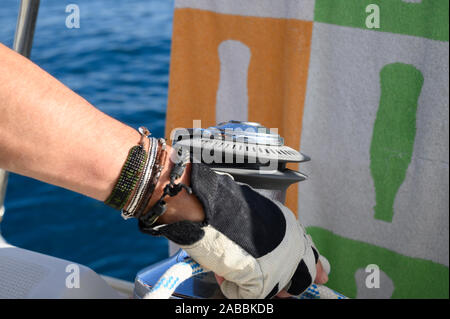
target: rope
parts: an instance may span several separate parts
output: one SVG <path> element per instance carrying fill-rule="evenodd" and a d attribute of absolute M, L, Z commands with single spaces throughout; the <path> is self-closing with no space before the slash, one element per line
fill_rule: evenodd
<path fill-rule="evenodd" d="M 182 261 L 172 266 L 163 274 L 155 285 L 144 297 L 144 299 L 169 299 L 172 294 L 179 285 L 185 280 L 195 275 L 206 272 L 199 264 L 189 257 Z"/>
<path fill-rule="evenodd" d="M 296 298 L 301 299 L 347 299 L 349 298 L 323 285 L 316 284 L 312 284 L 308 289 L 299 296 Z"/>
<path fill-rule="evenodd" d="M 158 281 L 150 291 L 144 295 L 143 299 L 169 299 L 172 294 L 181 283 L 189 278 L 198 274 L 208 272 L 191 258 L 187 257 L 182 261 L 172 266 L 162 275 Z M 303 293 L 296 298 L 300 299 L 348 299 L 347 297 L 323 285 L 313 284 Z"/>

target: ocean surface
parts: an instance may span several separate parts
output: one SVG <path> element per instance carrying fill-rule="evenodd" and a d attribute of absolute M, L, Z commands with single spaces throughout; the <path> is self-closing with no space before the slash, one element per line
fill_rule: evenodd
<path fill-rule="evenodd" d="M 34 62 L 105 113 L 135 128 L 145 124 L 156 137 L 163 137 L 164 131 L 168 86 L 173 8 L 173 0 L 74 0 L 70 1 L 54 0 L 42 0 L 39 13 L 31 57 Z M 0 226 L 3 237 L 13 245 L 87 265 L 98 273 L 133 281 L 137 271 L 168 256 L 168 242 L 163 238 L 156 238 L 140 233 L 135 220 L 124 221 L 118 212 L 97 201 L 76 193 L 15 174 L 10 174 L 5 203 L 6 213 Z M 0 8 L 0 42 L 12 48 L 19 0 L 2 0 Z M 80 11 L 80 28 L 66 28 L 66 17 L 70 14 L 65 11 L 68 4 L 77 4 Z"/>

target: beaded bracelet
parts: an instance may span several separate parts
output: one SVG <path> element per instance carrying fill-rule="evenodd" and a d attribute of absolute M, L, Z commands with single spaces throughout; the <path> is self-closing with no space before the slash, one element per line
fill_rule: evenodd
<path fill-rule="evenodd" d="M 147 160 L 141 177 L 135 189 L 135 191 L 129 202 L 126 204 L 122 210 L 122 218 L 127 219 L 135 216 L 136 210 L 144 195 L 145 190 L 150 182 L 153 174 L 156 159 L 157 155 L 158 143 L 155 138 L 151 138 L 149 148 Z"/>
<path fill-rule="evenodd" d="M 112 192 L 109 197 L 105 200 L 105 204 L 119 210 L 121 210 L 128 200 L 130 196 L 138 181 L 147 158 L 147 154 L 142 144 L 134 146 L 130 149 L 127 159 L 122 169 L 118 180 Z"/>
<path fill-rule="evenodd" d="M 155 138 L 151 138 L 150 141 L 149 153 L 145 167 L 144 171 L 133 196 L 130 202 L 126 205 L 122 211 L 122 217 L 125 219 L 135 216 L 137 210 L 145 196 L 147 196 L 146 191 L 149 186 L 152 182 L 152 178 L 154 174 L 156 168 L 156 163 L 158 155 L 158 142 Z"/>
<path fill-rule="evenodd" d="M 134 217 L 138 218 L 147 210 L 154 191 L 161 175 L 167 156 L 165 139 L 147 138 L 151 133 L 144 127 L 140 127 L 139 130 L 141 137 L 139 145 L 132 147 L 129 152 L 127 159 L 122 169 L 118 180 L 111 194 L 104 203 L 116 209 L 120 210 L 124 219 Z M 148 153 L 145 149 L 145 139 L 149 140 Z"/>

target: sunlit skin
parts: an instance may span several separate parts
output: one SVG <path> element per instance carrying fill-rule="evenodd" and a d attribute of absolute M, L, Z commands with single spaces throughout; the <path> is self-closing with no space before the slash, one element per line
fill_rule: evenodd
<path fill-rule="evenodd" d="M 117 180 L 130 148 L 139 142 L 140 134 L 134 129 L 103 113 L 32 62 L 4 46 L 0 43 L 0 127 L 0 168 L 68 189 L 103 202 L 109 196 Z M 168 211 L 159 219 L 160 223 L 171 223 L 182 220 L 201 221 L 205 218 L 202 206 L 196 196 L 183 191 L 176 196 L 168 199 Z M 168 146 L 168 156 L 161 176 L 151 199 L 152 204 L 156 202 L 169 180 L 169 173 L 171 168 L 170 155 L 174 150 Z M 318 263 L 316 282 L 325 283 L 328 277 Z M 180 181 L 190 185 L 190 166 L 189 163 Z M 279 296 L 286 296 L 283 291 Z M 218 277 L 219 283 L 224 279 Z"/>

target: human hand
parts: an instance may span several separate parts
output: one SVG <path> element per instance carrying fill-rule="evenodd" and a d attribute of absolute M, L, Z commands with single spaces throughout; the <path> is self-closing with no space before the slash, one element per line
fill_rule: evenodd
<path fill-rule="evenodd" d="M 276 296 L 283 297 L 288 294 L 297 295 L 304 291 L 313 281 L 324 283 L 327 279 L 318 261 L 319 255 L 310 238 L 291 212 L 286 207 L 259 194 L 247 185 L 235 183 L 229 176 L 218 175 L 202 164 L 192 164 L 190 183 L 196 198 L 202 209 L 204 220 L 199 213 L 196 221 L 176 217 L 177 209 L 181 206 L 195 208 L 196 204 L 186 197 L 184 203 L 179 194 L 171 199 L 172 215 L 162 216 L 158 225 L 150 230 L 141 228 L 142 231 L 163 235 L 178 244 L 194 259 L 204 267 L 216 273 L 223 293 L 229 298 L 263 298 Z"/>
<path fill-rule="evenodd" d="M 320 260 L 319 260 L 317 264 L 316 265 L 316 272 L 317 274 L 314 283 L 319 284 L 325 284 L 328 280 L 328 275 L 327 271 L 325 271 Z M 293 295 L 289 293 L 288 293 L 286 289 L 282 289 L 276 296 L 278 298 L 288 298 L 293 297 Z M 220 286 L 225 279 L 225 278 L 215 274 L 215 276 L 216 280 L 219 285 Z"/>

